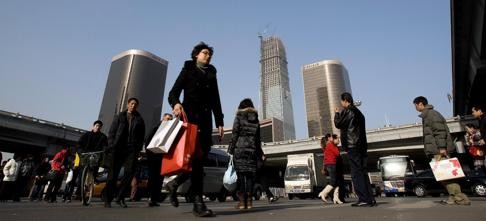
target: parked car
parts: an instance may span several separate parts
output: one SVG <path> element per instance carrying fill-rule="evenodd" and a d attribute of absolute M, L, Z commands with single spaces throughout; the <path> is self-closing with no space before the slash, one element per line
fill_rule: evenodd
<path fill-rule="evenodd" d="M 427 195 L 438 196 L 442 193 L 447 193 L 446 189 L 440 184 L 442 183 L 436 181 L 433 174 L 431 169 L 430 169 L 419 172 L 414 175 L 407 175 L 405 178 L 405 187 L 407 192 L 415 195 L 418 197 L 423 197 Z M 478 196 L 486 196 L 486 174 L 482 171 L 468 170 L 464 170 L 466 177 L 459 180 L 463 192 L 468 194 L 472 194 Z"/>

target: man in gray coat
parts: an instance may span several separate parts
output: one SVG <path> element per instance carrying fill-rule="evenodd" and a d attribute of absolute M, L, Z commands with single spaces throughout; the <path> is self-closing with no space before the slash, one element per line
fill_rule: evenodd
<path fill-rule="evenodd" d="M 422 113 L 418 116 L 422 118 L 424 144 L 426 156 L 432 160 L 439 160 L 449 158 L 451 154 L 456 151 L 445 119 L 440 113 L 433 109 L 433 106 L 428 104 L 427 98 L 420 96 L 414 99 L 413 102 L 417 111 Z M 451 205 L 470 205 L 470 201 L 466 195 L 461 192 L 461 188 L 456 179 L 452 180 L 441 181 L 441 183 L 446 189 L 449 194 L 449 197 L 447 201 L 441 201 L 442 204 Z"/>

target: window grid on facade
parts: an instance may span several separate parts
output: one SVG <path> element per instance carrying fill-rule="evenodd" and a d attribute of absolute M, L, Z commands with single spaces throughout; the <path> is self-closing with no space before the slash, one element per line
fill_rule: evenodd
<path fill-rule="evenodd" d="M 294 125 L 293 112 L 289 82 L 285 49 L 280 39 L 276 37 L 261 38 L 261 50 L 262 50 L 260 63 L 261 65 L 261 88 L 260 92 L 261 104 L 261 114 L 262 118 L 266 119 L 274 117 L 281 121 L 282 121 L 283 131 L 282 137 L 286 140 L 291 139 L 295 139 L 295 129 Z"/>

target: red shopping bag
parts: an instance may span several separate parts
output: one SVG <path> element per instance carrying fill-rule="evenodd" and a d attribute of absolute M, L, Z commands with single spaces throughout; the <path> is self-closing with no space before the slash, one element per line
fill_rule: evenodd
<path fill-rule="evenodd" d="M 163 156 L 161 168 L 161 175 L 166 176 L 170 176 L 176 174 L 188 172 L 192 171 L 192 160 L 197 152 L 198 142 L 198 125 L 194 124 L 188 122 L 186 114 L 183 111 L 182 116 L 184 122 L 180 131 L 168 153 Z"/>

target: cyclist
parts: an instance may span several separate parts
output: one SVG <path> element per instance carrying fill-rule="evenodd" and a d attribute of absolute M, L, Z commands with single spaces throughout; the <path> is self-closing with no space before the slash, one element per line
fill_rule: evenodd
<path fill-rule="evenodd" d="M 79 157 L 81 157 L 80 162 L 83 167 L 86 159 L 83 159 L 81 154 L 91 152 L 103 151 L 107 144 L 107 136 L 101 132 L 103 125 L 102 121 L 96 120 L 93 124 L 92 130 L 82 135 L 78 141 L 77 152 Z M 81 184 L 80 179 L 78 175 L 82 167 L 76 167 L 74 171 L 73 178 L 77 183 L 77 188 L 76 195 L 79 195 L 80 185 Z M 98 167 L 94 168 L 94 178 L 97 175 Z"/>

